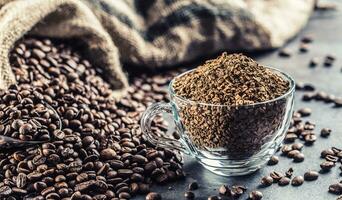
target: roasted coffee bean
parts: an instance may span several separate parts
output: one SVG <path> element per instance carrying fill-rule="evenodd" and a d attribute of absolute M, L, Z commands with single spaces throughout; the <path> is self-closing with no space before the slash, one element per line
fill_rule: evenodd
<path fill-rule="evenodd" d="M 278 182 L 284 175 L 283 174 L 279 172 L 273 171 L 274 172 L 270 173 L 270 175 L 273 179 L 274 182 Z"/>
<path fill-rule="evenodd" d="M 334 156 L 335 154 L 335 152 L 331 149 L 325 149 L 327 150 L 323 150 L 321 153 L 321 158 L 325 158 L 326 156 L 330 155 Z"/>
<path fill-rule="evenodd" d="M 332 155 L 329 155 L 325 156 L 325 159 L 328 161 L 334 162 L 334 163 L 338 161 L 340 159 L 336 156 Z"/>
<path fill-rule="evenodd" d="M 231 196 L 234 198 L 239 198 L 243 193 L 244 195 L 244 192 L 248 189 L 244 186 L 240 185 L 233 185 L 231 188 Z"/>
<path fill-rule="evenodd" d="M 330 135 L 332 131 L 331 129 L 327 128 L 323 128 L 320 133 L 320 134 L 322 137 L 326 137 L 330 136 Z"/>
<path fill-rule="evenodd" d="M 275 165 L 279 162 L 279 158 L 278 157 L 274 155 L 275 156 L 272 156 L 269 160 L 267 164 L 270 165 Z"/>
<path fill-rule="evenodd" d="M 335 165 L 335 163 L 330 161 L 325 161 L 321 163 L 320 166 L 322 170 L 327 171 L 334 167 Z"/>
<path fill-rule="evenodd" d="M 291 178 L 293 174 L 293 170 L 294 171 L 292 167 L 290 168 L 285 172 L 285 176 L 289 178 Z"/>
<path fill-rule="evenodd" d="M 312 145 L 317 139 L 316 135 L 312 133 L 308 133 L 310 134 L 305 135 L 304 140 L 305 140 L 305 144 L 308 145 Z"/>
<path fill-rule="evenodd" d="M 221 186 L 220 186 L 219 190 L 219 194 L 229 196 L 231 195 L 231 191 L 229 187 L 227 185 L 223 185 Z"/>
<path fill-rule="evenodd" d="M 285 186 L 289 184 L 290 183 L 290 179 L 287 177 L 286 176 L 282 177 L 278 182 L 278 185 L 281 186 Z"/>
<path fill-rule="evenodd" d="M 295 141 L 298 137 L 295 133 L 287 133 L 284 139 L 285 142 L 287 143 L 291 143 Z"/>
<path fill-rule="evenodd" d="M 100 76 L 105 76 L 104 70 L 94 66 L 80 56 L 70 44 L 74 45 L 77 42 L 55 42 L 43 39 L 30 39 L 19 42 L 20 50 L 16 46 L 10 56 L 15 63 L 12 68 L 17 84 L 0 94 L 0 120 L 10 119 L 7 126 L 0 126 L 0 133 L 24 140 L 40 140 L 45 142 L 14 153 L 8 151 L 0 160 L 0 166 L 6 165 L 0 177 L 8 177 L 4 180 L 0 179 L 0 184 L 12 185 L 8 187 L 0 186 L 2 194 L 11 195 L 18 199 L 23 199 L 25 195 L 31 196 L 36 194 L 36 199 L 61 199 L 66 198 L 79 199 L 130 198 L 132 194 L 149 192 L 149 184 L 156 182 L 163 182 L 184 177 L 181 162 L 181 157 L 175 153 L 152 145 L 142 136 L 139 124 L 141 113 L 152 103 L 156 101 L 167 100 L 167 93 L 163 88 L 179 71 L 168 72 L 155 78 L 145 74 L 141 74 L 131 79 L 132 83 L 129 87 L 128 94 L 118 102 L 110 97 L 113 92 L 108 83 Z M 160 120 L 152 125 L 156 130 L 165 131 L 165 127 Z"/>
<path fill-rule="evenodd" d="M 199 187 L 198 183 L 195 181 L 193 182 L 192 182 L 188 185 L 188 189 L 191 190 L 197 190 Z"/>
<path fill-rule="evenodd" d="M 159 193 L 153 192 L 151 192 L 146 195 L 146 200 L 161 200 L 162 198 L 162 197 Z"/>
<path fill-rule="evenodd" d="M 340 108 L 338 107 L 342 107 L 342 98 L 336 98 L 334 101 L 335 107 Z"/>
<path fill-rule="evenodd" d="M 299 49 L 299 51 L 303 53 L 308 52 L 309 48 L 309 45 L 305 43 L 301 43 Z"/>
<path fill-rule="evenodd" d="M 297 155 L 301 153 L 300 151 L 296 150 L 290 150 L 292 151 L 288 152 L 287 156 L 290 158 L 293 158 Z"/>
<path fill-rule="evenodd" d="M 300 151 L 303 147 L 304 145 L 301 143 L 295 143 L 291 145 L 291 147 L 293 150 L 297 150 Z"/>
<path fill-rule="evenodd" d="M 290 57 L 292 55 L 290 50 L 286 48 L 284 48 L 280 50 L 278 54 L 279 56 L 284 57 Z"/>
<path fill-rule="evenodd" d="M 317 179 L 319 175 L 317 171 L 314 171 L 313 170 L 306 172 L 304 175 L 304 180 L 307 181 L 312 181 L 317 180 Z"/>
<path fill-rule="evenodd" d="M 336 183 L 329 186 L 329 192 L 334 194 L 341 195 L 342 193 L 342 183 Z"/>
<path fill-rule="evenodd" d="M 208 200 L 221 200 L 221 197 L 214 195 L 210 196 L 209 195 Z"/>
<path fill-rule="evenodd" d="M 260 184 L 265 187 L 272 185 L 272 184 L 274 181 L 272 177 L 270 176 L 266 176 L 262 178 Z"/>
<path fill-rule="evenodd" d="M 295 154 L 293 157 L 293 161 L 296 162 L 300 162 L 304 161 L 305 156 L 304 155 L 303 153 L 297 153 L 299 154 Z"/>
<path fill-rule="evenodd" d="M 249 193 L 248 199 L 251 200 L 261 200 L 263 196 L 263 194 L 259 191 L 253 191 Z"/>
<path fill-rule="evenodd" d="M 292 179 L 291 184 L 294 186 L 299 186 L 303 184 L 304 182 L 304 178 L 301 176 L 296 176 Z"/>
<path fill-rule="evenodd" d="M 319 59 L 316 57 L 315 57 L 311 59 L 309 65 L 310 67 L 314 67 L 318 65 L 319 63 Z"/>
<path fill-rule="evenodd" d="M 281 147 L 281 151 L 283 155 L 287 155 L 292 149 L 291 145 L 284 145 Z"/>
<path fill-rule="evenodd" d="M 310 116 L 312 112 L 310 108 L 302 108 L 298 110 L 299 111 L 296 111 L 300 113 L 302 117 Z"/>
<path fill-rule="evenodd" d="M 185 191 L 184 197 L 187 199 L 194 199 L 195 198 L 195 194 L 193 192 L 189 191 L 187 191 L 186 193 Z"/>

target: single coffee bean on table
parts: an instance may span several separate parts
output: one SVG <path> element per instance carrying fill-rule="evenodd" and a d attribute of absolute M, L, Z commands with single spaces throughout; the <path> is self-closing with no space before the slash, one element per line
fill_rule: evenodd
<path fill-rule="evenodd" d="M 313 181 L 318 179 L 319 175 L 320 174 L 316 171 L 312 170 L 309 171 L 304 174 L 304 180 L 307 181 Z"/>
<path fill-rule="evenodd" d="M 267 164 L 270 165 L 274 165 L 278 164 L 279 160 L 278 156 L 273 155 L 269 160 Z"/>
<path fill-rule="evenodd" d="M 289 178 L 285 176 L 283 177 L 278 181 L 278 185 L 281 186 L 285 186 L 289 184 L 291 180 L 289 179 L 291 178 Z"/>
<path fill-rule="evenodd" d="M 234 159 L 240 159 L 247 158 L 260 151 L 261 147 L 273 137 L 277 129 L 282 123 L 285 110 L 285 101 L 281 100 L 252 106 L 247 105 L 268 101 L 284 95 L 289 89 L 289 82 L 276 73 L 265 67 L 260 65 L 253 60 L 241 54 L 236 54 L 228 55 L 224 53 L 216 59 L 208 61 L 194 70 L 175 79 L 172 86 L 176 95 L 189 100 L 202 103 L 203 104 L 187 104 L 180 107 L 180 118 L 192 142 L 201 150 L 212 149 L 225 149 L 225 153 L 230 157 Z M 211 105 L 219 105 L 227 105 L 216 107 Z"/>
<path fill-rule="evenodd" d="M 274 181 L 272 177 L 270 176 L 266 176 L 262 178 L 260 182 L 261 186 L 267 187 L 268 186 L 272 185 Z"/>
<path fill-rule="evenodd" d="M 330 136 L 330 135 L 332 131 L 330 128 L 323 128 L 320 133 L 320 134 L 322 137 L 326 137 Z"/>
<path fill-rule="evenodd" d="M 341 195 L 342 193 L 342 183 L 337 183 L 333 184 L 329 186 L 329 190 L 328 190 L 329 192 L 334 194 Z"/>
<path fill-rule="evenodd" d="M 328 171 L 334 167 L 335 165 L 335 163 L 330 161 L 325 161 L 321 163 L 320 166 L 323 171 Z"/>
<path fill-rule="evenodd" d="M 194 199 L 195 198 L 195 194 L 193 192 L 189 191 L 187 191 L 186 193 L 185 191 L 184 197 L 187 199 Z"/>
<path fill-rule="evenodd" d="M 260 200 L 264 197 L 263 196 L 262 192 L 258 191 L 255 190 L 255 191 L 250 192 L 248 198 L 250 200 Z"/>
<path fill-rule="evenodd" d="M 294 186 L 299 186 L 303 184 L 304 182 L 304 178 L 301 176 L 296 176 L 292 179 L 291 184 Z"/>

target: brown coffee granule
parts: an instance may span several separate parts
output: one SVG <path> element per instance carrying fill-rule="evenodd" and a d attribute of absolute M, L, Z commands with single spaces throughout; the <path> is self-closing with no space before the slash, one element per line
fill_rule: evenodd
<path fill-rule="evenodd" d="M 222 55 L 215 59 L 206 62 L 193 71 L 177 78 L 173 83 L 173 87 L 176 94 L 183 97 L 197 102 L 226 105 L 244 105 L 267 101 L 278 97 L 289 91 L 289 83 L 281 77 L 267 68 L 259 64 L 252 59 L 241 54 L 231 54 L 223 53 Z"/>

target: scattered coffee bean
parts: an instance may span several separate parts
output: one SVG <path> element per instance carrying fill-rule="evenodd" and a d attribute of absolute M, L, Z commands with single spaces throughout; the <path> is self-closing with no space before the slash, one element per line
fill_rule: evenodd
<path fill-rule="evenodd" d="M 266 176 L 262 178 L 260 183 L 262 187 L 263 186 L 266 187 L 272 185 L 272 184 L 274 181 L 272 177 L 270 176 Z"/>
<path fill-rule="evenodd" d="M 249 193 L 248 199 L 251 200 L 261 200 L 263 196 L 263 194 L 259 191 L 253 191 Z"/>
<path fill-rule="evenodd" d="M 294 171 L 292 167 L 290 168 L 285 172 L 285 176 L 289 178 L 291 178 L 293 174 Z"/>
<path fill-rule="evenodd" d="M 287 157 L 292 158 L 293 158 L 297 155 L 301 153 L 299 150 L 290 150 L 292 151 L 288 152 Z"/>
<path fill-rule="evenodd" d="M 292 144 L 291 148 L 294 150 L 296 150 L 300 151 L 303 147 L 304 145 L 301 143 L 294 143 L 296 144 Z"/>
<path fill-rule="evenodd" d="M 312 43 L 313 41 L 313 36 L 311 35 L 306 35 L 301 38 L 301 42 L 306 43 Z"/>
<path fill-rule="evenodd" d="M 326 137 L 330 136 L 330 135 L 332 131 L 331 129 L 327 128 L 323 128 L 320 133 L 320 134 L 322 137 Z"/>
<path fill-rule="evenodd" d="M 340 108 L 338 107 L 342 107 L 342 98 L 336 98 L 334 101 L 335 107 Z"/>
<path fill-rule="evenodd" d="M 198 181 L 193 181 L 195 182 L 191 182 L 188 187 L 189 190 L 197 190 L 199 187 L 198 183 L 196 182 Z"/>
<path fill-rule="evenodd" d="M 279 160 L 278 156 L 273 155 L 269 160 L 267 164 L 270 165 L 274 165 L 278 164 Z"/>
<path fill-rule="evenodd" d="M 333 184 L 329 186 L 329 192 L 334 194 L 341 195 L 342 193 L 342 183 L 335 183 L 337 184 Z"/>
<path fill-rule="evenodd" d="M 195 198 L 195 194 L 193 192 L 189 191 L 187 191 L 186 193 L 185 191 L 184 197 L 187 199 L 194 199 Z"/>
<path fill-rule="evenodd" d="M 306 172 L 304 175 L 304 180 L 307 181 L 313 181 L 317 179 L 319 175 L 320 174 L 316 171 L 311 170 L 311 171 Z"/>
<path fill-rule="evenodd" d="M 281 147 L 281 151 L 283 155 L 288 155 L 289 152 L 293 150 L 292 149 L 291 145 L 284 145 Z"/>
<path fill-rule="evenodd" d="M 209 195 L 208 200 L 221 200 L 221 197 L 214 195 L 210 196 Z"/>
<path fill-rule="evenodd" d="M 162 200 L 162 196 L 158 193 L 154 192 L 151 192 L 146 195 L 146 200 Z"/>
<path fill-rule="evenodd" d="M 270 173 L 270 175 L 273 179 L 274 182 L 278 182 L 284 175 L 283 174 L 279 172 L 273 171 L 274 172 Z"/>
<path fill-rule="evenodd" d="M 290 179 L 287 177 L 286 176 L 282 177 L 278 182 L 278 185 L 281 186 L 285 186 L 289 184 L 290 183 Z"/>
<path fill-rule="evenodd" d="M 229 187 L 227 185 L 224 185 L 220 186 L 219 190 L 219 194 L 227 196 L 230 196 L 231 195 L 231 191 Z"/>
<path fill-rule="evenodd" d="M 325 149 L 327 150 L 323 150 L 321 153 L 321 158 L 324 158 L 329 155 L 335 155 L 335 152 L 331 149 Z"/>
<path fill-rule="evenodd" d="M 239 198 L 243 193 L 244 195 L 244 192 L 248 189 L 244 186 L 239 185 L 235 185 L 231 187 L 231 196 L 234 198 Z"/>
<path fill-rule="evenodd" d="M 281 48 L 278 54 L 279 56 L 284 57 L 290 57 L 292 55 L 290 50 L 286 48 L 283 48 L 282 50 Z"/>
<path fill-rule="evenodd" d="M 299 49 L 300 52 L 304 53 L 309 51 L 309 45 L 306 43 L 301 43 Z"/>
<path fill-rule="evenodd" d="M 335 165 L 335 163 L 330 161 L 325 161 L 321 163 L 320 166 L 323 171 L 327 171 L 334 167 Z"/>
<path fill-rule="evenodd" d="M 296 111 L 300 113 L 302 117 L 310 116 L 312 112 L 310 108 L 302 108 L 298 110 L 299 111 Z"/>
<path fill-rule="evenodd" d="M 293 158 L 293 161 L 296 162 L 300 162 L 304 161 L 305 156 L 304 155 L 303 153 L 297 153 L 299 154 L 295 154 Z"/>
<path fill-rule="evenodd" d="M 301 176 L 296 176 L 292 179 L 291 184 L 294 186 L 299 186 L 303 184 L 304 182 L 304 178 Z"/>

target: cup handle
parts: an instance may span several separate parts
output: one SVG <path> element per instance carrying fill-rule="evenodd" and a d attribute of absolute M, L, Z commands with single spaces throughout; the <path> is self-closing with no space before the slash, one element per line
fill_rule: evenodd
<path fill-rule="evenodd" d="M 153 120 L 158 114 L 167 113 L 172 115 L 172 107 L 170 103 L 166 103 L 160 102 L 159 103 L 155 103 L 148 107 L 144 113 L 143 114 L 141 120 L 141 126 L 142 132 L 152 144 L 162 147 L 166 148 L 175 149 L 180 151 L 186 154 L 190 154 L 188 149 L 183 140 L 181 134 L 180 135 L 181 138 L 179 140 L 175 139 L 173 139 L 161 136 L 157 136 L 153 133 L 151 129 L 151 125 Z M 177 123 L 175 121 L 176 127 L 176 131 L 180 132 L 179 131 L 179 127 Z"/>

